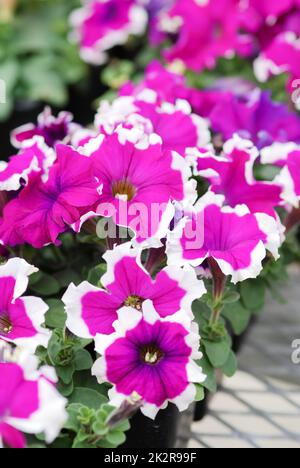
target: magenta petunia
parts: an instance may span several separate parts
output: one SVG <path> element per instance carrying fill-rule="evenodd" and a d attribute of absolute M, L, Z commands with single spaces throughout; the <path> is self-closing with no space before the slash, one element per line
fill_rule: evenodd
<path fill-rule="evenodd" d="M 251 141 L 243 140 L 236 136 L 235 138 L 226 142 L 224 146 L 222 156 L 216 156 L 209 154 L 196 153 L 196 157 L 195 164 L 197 169 L 197 173 L 205 177 L 209 180 L 211 185 L 210 189 L 215 193 L 224 195 L 226 204 L 232 207 L 243 204 L 247 206 L 252 213 L 265 213 L 276 218 L 275 208 L 281 205 L 283 201 L 281 197 L 282 186 L 275 183 L 256 181 L 254 175 L 254 164 L 259 156 L 259 152 L 253 145 Z"/>
<path fill-rule="evenodd" d="M 74 28 L 73 37 L 80 45 L 81 56 L 85 61 L 99 65 L 103 64 L 107 59 L 107 52 L 113 47 L 126 43 L 131 34 L 138 35 L 142 34 L 145 30 L 147 21 L 147 13 L 138 0 L 89 0 L 84 3 L 83 7 L 73 12 L 71 18 L 71 22 Z"/>
<path fill-rule="evenodd" d="M 85 215 L 99 201 L 100 185 L 93 175 L 93 165 L 90 159 L 78 153 L 70 147 L 61 144 L 56 146 L 57 161 L 50 169 L 47 181 L 43 180 L 39 174 L 32 175 L 27 186 L 21 191 L 18 197 L 7 204 L 3 211 L 3 217 L 0 227 L 0 239 L 4 245 L 14 245 L 27 242 L 36 248 L 40 248 L 51 243 L 59 244 L 58 236 L 75 223 L 80 221 L 81 217 Z"/>
<path fill-rule="evenodd" d="M 146 67 L 143 79 L 137 84 L 129 82 L 122 86 L 119 92 L 120 96 L 133 96 L 138 100 L 143 98 L 145 91 L 149 97 L 149 91 L 152 91 L 153 101 L 159 104 L 162 102 L 169 102 L 175 104 L 178 99 L 183 99 L 191 102 L 190 98 L 193 92 L 192 88 L 189 88 L 184 75 L 173 71 L 164 67 L 159 61 L 154 60 Z"/>
<path fill-rule="evenodd" d="M 79 125 L 73 122 L 73 115 L 68 112 L 60 112 L 57 117 L 53 116 L 50 108 L 46 107 L 42 113 L 38 117 L 37 124 L 27 124 L 14 130 L 11 135 L 11 144 L 17 148 L 22 148 L 25 143 L 37 136 L 43 138 L 47 145 L 52 148 L 58 143 L 64 143 L 69 144 L 73 135 L 80 127 Z"/>
<path fill-rule="evenodd" d="M 292 94 L 295 89 L 292 87 L 294 82 L 299 79 L 300 73 L 300 37 L 290 30 L 277 35 L 274 39 L 261 53 L 254 63 L 255 74 L 260 81 L 265 82 L 272 76 L 284 73 L 288 73 L 290 79 L 289 86 Z"/>
<path fill-rule="evenodd" d="M 47 443 L 51 443 L 58 435 L 68 417 L 65 409 L 66 405 L 66 401 L 58 392 L 55 387 L 56 377 L 54 370 L 49 367 L 44 367 L 38 370 L 38 363 L 35 357 L 27 355 L 22 351 L 17 350 L 8 361 L 0 359 L 0 447 L 6 446 L 11 448 L 20 449 L 26 448 L 27 443 L 24 433 L 31 434 L 38 434 L 45 433 L 45 438 Z"/>
<path fill-rule="evenodd" d="M 180 411 L 184 411 L 195 400 L 196 392 L 195 383 L 203 383 L 206 378 L 201 369 L 193 360 L 202 358 L 199 352 L 200 339 L 196 324 L 191 325 L 190 319 L 187 314 L 181 311 L 174 315 L 164 319 L 159 316 L 150 300 L 143 303 L 142 312 L 126 307 L 118 311 L 118 320 L 114 325 L 116 332 L 110 336 L 96 335 L 96 349 L 102 357 L 94 364 L 93 373 L 100 382 L 107 381 L 114 386 L 109 392 L 109 396 L 113 405 L 119 406 L 123 400 L 134 394 L 139 396 L 143 401 L 142 412 L 147 416 L 154 419 L 159 410 L 167 407 L 169 402 L 176 404 Z"/>
<path fill-rule="evenodd" d="M 96 128 L 100 131 L 110 134 L 116 130 L 120 124 L 128 129 L 128 131 L 136 141 L 147 145 L 148 138 L 154 133 L 158 134 L 162 138 L 163 149 L 173 150 L 184 156 L 188 148 L 207 145 L 210 141 L 210 134 L 207 121 L 192 112 L 190 104 L 184 100 L 177 100 L 175 104 L 165 102 L 160 105 L 151 102 L 151 94 L 149 93 L 150 102 L 146 102 L 147 96 L 144 91 L 144 100 L 139 100 L 132 97 L 119 97 L 111 104 L 106 101 L 102 102 L 95 119 Z"/>
<path fill-rule="evenodd" d="M 270 0 L 249 0 L 240 3 L 242 19 L 242 23 L 246 30 L 250 31 L 254 33 L 260 30 L 264 26 L 273 25 L 280 16 L 290 11 L 298 0 L 278 0 L 274 1 Z"/>
<path fill-rule="evenodd" d="M 84 148 L 94 165 L 94 171 L 96 176 L 102 184 L 102 193 L 97 210 L 97 214 L 106 218 L 112 218 L 117 225 L 129 228 L 135 233 L 135 242 L 144 246 L 160 246 L 174 215 L 174 207 L 172 202 L 177 201 L 184 202 L 195 201 L 197 196 L 195 188 L 195 181 L 189 180 L 191 176 L 191 171 L 184 159 L 175 151 L 163 150 L 161 139 L 155 134 L 150 136 L 145 146 L 140 147 L 127 140 L 127 129 L 122 127 L 115 133 L 109 136 L 102 136 L 93 140 Z"/>
<path fill-rule="evenodd" d="M 105 289 L 100 289 L 85 282 L 76 287 L 74 283 L 70 285 L 63 298 L 66 307 L 67 317 L 67 326 L 72 333 L 83 338 L 95 337 L 97 333 L 104 334 L 110 334 L 114 332 L 113 324 L 117 318 L 117 311 L 124 306 L 129 306 L 141 312 L 143 303 L 147 300 L 152 300 L 158 314 L 164 318 L 177 312 L 182 308 L 191 317 L 193 317 L 191 306 L 194 300 L 201 297 L 206 292 L 203 282 L 198 280 L 193 269 L 189 268 L 184 270 L 178 267 L 172 268 L 164 268 L 153 280 L 141 263 L 141 251 L 132 248 L 129 242 L 106 252 L 103 258 L 107 261 L 107 272 L 101 279 L 101 283 Z"/>
<path fill-rule="evenodd" d="M 232 282 L 236 283 L 251 278 L 257 277 L 263 269 L 262 262 L 266 256 L 268 250 L 278 259 L 278 249 L 281 244 L 281 233 L 277 220 L 263 213 L 251 214 L 246 206 L 240 205 L 233 209 L 229 207 L 220 207 L 214 198 L 209 202 L 210 195 L 204 203 L 200 202 L 189 216 L 180 223 L 174 231 L 170 233 L 167 245 L 167 252 L 169 265 L 191 265 L 195 267 L 201 266 L 206 259 L 211 258 L 215 260 L 224 274 L 232 277 Z"/>
<path fill-rule="evenodd" d="M 275 179 L 279 183 L 281 183 L 284 188 L 283 195 L 283 199 L 289 204 L 296 208 L 299 208 L 300 196 L 300 173 L 299 169 L 300 165 L 300 147 L 295 148 L 291 147 L 285 156 L 285 160 L 284 165 L 279 176 Z"/>
<path fill-rule="evenodd" d="M 46 176 L 50 167 L 52 166 L 56 158 L 56 155 L 54 150 L 46 145 L 41 137 L 35 137 L 31 140 L 26 141 L 18 154 L 11 157 L 8 162 L 1 161 L 0 166 L 0 191 L 16 191 L 28 183 L 29 175 L 35 172 L 39 172 L 42 176 Z"/>
<path fill-rule="evenodd" d="M 45 315 L 48 309 L 47 305 L 42 299 L 35 297 L 25 297 L 23 294 L 27 288 L 30 275 L 38 271 L 37 269 L 30 265 L 25 260 L 18 258 L 14 258 L 9 260 L 4 264 L 0 266 L 0 340 L 11 342 L 17 345 L 25 347 L 33 351 L 40 345 L 46 347 L 51 335 L 49 331 L 41 326 L 45 321 Z"/>
<path fill-rule="evenodd" d="M 172 37 L 176 37 L 174 45 L 165 53 L 167 59 L 172 62 L 178 60 L 182 61 L 187 67 L 195 71 L 200 71 L 205 68 L 213 68 L 220 57 L 228 57 L 233 55 L 237 51 L 244 53 L 248 53 L 252 51 L 251 40 L 245 34 L 241 37 L 240 30 L 241 23 L 240 14 L 239 0 L 211 0 L 207 1 L 187 0 L 177 0 L 174 5 L 167 14 L 162 17 L 161 24 L 162 30 L 170 33 Z"/>
<path fill-rule="evenodd" d="M 202 93 L 202 101 L 199 99 L 197 112 L 199 112 L 210 120 L 212 129 L 217 133 L 221 134 L 224 140 L 231 139 L 235 133 L 244 138 L 251 140 L 259 149 L 270 145 L 274 142 L 289 142 L 291 141 L 300 142 L 300 120 L 296 113 L 292 113 L 285 104 L 272 101 L 269 91 L 263 91 L 256 89 L 253 91 L 237 95 L 232 92 L 227 92 L 214 90 Z"/>

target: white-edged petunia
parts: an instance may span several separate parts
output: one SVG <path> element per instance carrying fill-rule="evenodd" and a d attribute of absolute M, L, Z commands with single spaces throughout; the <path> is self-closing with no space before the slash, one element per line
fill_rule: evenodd
<path fill-rule="evenodd" d="M 85 281 L 78 286 L 71 284 L 63 298 L 66 307 L 67 317 L 67 326 L 72 333 L 83 338 L 95 337 L 97 333 L 104 334 L 110 334 L 114 332 L 113 324 L 117 318 L 117 311 L 124 306 L 129 306 L 141 313 L 144 301 L 152 300 L 158 314 L 164 318 L 177 312 L 182 308 L 192 320 L 193 315 L 191 310 L 192 302 L 196 299 L 202 297 L 206 290 L 202 281 L 198 280 L 193 268 L 167 267 L 160 271 L 154 281 L 141 263 L 141 251 L 131 248 L 131 243 L 126 243 L 106 252 L 104 258 L 107 263 L 107 272 L 101 279 L 101 283 L 105 289 L 98 288 Z"/>
<path fill-rule="evenodd" d="M 13 343 L 16 345 L 25 347 L 34 352 L 39 345 L 46 347 L 51 335 L 50 331 L 42 327 L 45 321 L 45 315 L 48 309 L 47 304 L 40 298 L 29 296 L 23 296 L 28 286 L 29 276 L 39 270 L 28 264 L 25 260 L 18 258 L 14 258 L 9 260 L 4 264 L 0 266 L 0 341 L 2 340 Z"/>
<path fill-rule="evenodd" d="M 57 380 L 54 369 L 49 367 L 43 367 L 38 370 L 38 359 L 22 350 L 16 349 L 13 353 L 8 350 L 4 353 L 0 343 L 0 437 L 0 447 L 6 446 L 19 449 L 26 448 L 27 443 L 24 433 L 31 434 L 39 434 L 44 433 L 46 442 L 51 444 L 58 435 L 68 417 L 65 409 L 67 402 L 58 392 L 55 387 Z"/>
<path fill-rule="evenodd" d="M 160 409 L 166 408 L 169 402 L 174 403 L 183 412 L 196 398 L 196 384 L 202 384 L 206 379 L 201 368 L 196 364 L 195 360 L 201 359 L 202 355 L 199 351 L 200 343 L 197 324 L 191 323 L 190 318 L 184 311 L 180 311 L 172 316 L 161 318 L 155 309 L 151 301 L 144 301 L 142 308 L 142 312 L 126 307 L 118 311 L 118 319 L 114 325 L 116 332 L 108 336 L 96 335 L 96 350 L 101 356 L 94 365 L 92 371 L 97 378 L 99 382 L 107 381 L 114 386 L 109 392 L 109 397 L 113 405 L 119 406 L 123 400 L 134 394 L 139 395 L 143 403 L 141 410 L 147 416 L 154 419 Z"/>
<path fill-rule="evenodd" d="M 236 283 L 251 278 L 256 278 L 262 270 L 262 262 L 266 256 L 268 250 L 277 258 L 282 239 L 282 233 L 277 220 L 264 213 L 251 214 L 245 205 L 240 205 L 234 208 L 219 206 L 215 200 L 208 201 L 212 194 L 208 194 L 206 202 L 198 204 L 185 219 L 180 222 L 175 230 L 169 234 L 167 245 L 168 265 L 191 265 L 198 268 L 206 259 L 211 258 L 217 262 L 224 275 L 232 277 L 232 282 Z"/>

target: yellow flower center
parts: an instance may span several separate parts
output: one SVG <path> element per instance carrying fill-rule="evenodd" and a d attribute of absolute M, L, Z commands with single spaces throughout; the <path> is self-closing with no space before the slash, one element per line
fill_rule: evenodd
<path fill-rule="evenodd" d="M 136 295 L 132 295 L 127 298 L 124 304 L 125 306 L 134 308 L 139 311 L 143 310 L 142 309 L 142 305 L 144 301 L 144 299 Z"/>
<path fill-rule="evenodd" d="M 13 328 L 12 324 L 8 316 L 7 315 L 3 315 L 1 316 L 0 317 L 0 333 L 7 335 L 7 334 L 11 333 L 11 332 Z"/>
<path fill-rule="evenodd" d="M 147 364 L 152 366 L 157 364 L 163 359 L 164 355 L 164 354 L 156 345 L 150 344 L 152 345 L 147 345 L 142 348 L 141 353 L 141 358 L 143 362 Z"/>
<path fill-rule="evenodd" d="M 127 201 L 131 201 L 134 197 L 136 194 L 136 189 L 131 183 L 131 182 L 126 179 L 124 179 L 119 181 L 112 184 L 112 191 L 113 195 L 115 198 Z"/>

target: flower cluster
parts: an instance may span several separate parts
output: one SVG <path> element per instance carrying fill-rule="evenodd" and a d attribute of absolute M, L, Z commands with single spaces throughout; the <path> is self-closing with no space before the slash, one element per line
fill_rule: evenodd
<path fill-rule="evenodd" d="M 98 448 L 123 444 L 126 419 L 139 409 L 152 420 L 172 402 L 182 411 L 204 397 L 204 389 L 215 390 L 215 368 L 231 376 L 237 368 L 227 323 L 239 334 L 257 308 L 248 298 L 272 287 L 292 255 L 286 238 L 299 221 L 300 183 L 300 118 L 287 104 L 274 101 L 270 91 L 261 89 L 247 79 L 222 77 L 204 88 L 200 84 L 204 70 L 215 68 L 220 59 L 239 55 L 256 59 L 254 69 L 263 81 L 273 74 L 288 72 L 292 80 L 298 76 L 299 59 L 298 28 L 299 2 L 290 0 L 276 2 L 227 0 L 89 0 L 72 15 L 73 37 L 79 42 L 82 58 L 99 66 L 109 59 L 109 50 L 144 32 L 148 23 L 151 44 L 161 46 L 166 66 L 156 60 L 150 62 L 140 80 L 137 75 L 101 99 L 92 123 L 87 127 L 77 124 L 70 113 L 62 112 L 56 117 L 48 107 L 36 121 L 16 129 L 10 134 L 15 153 L 0 165 L 0 428 L 1 445 L 24 448 L 36 434 L 41 443 L 51 447 Z M 235 310 L 244 315 L 237 324 Z M 139 54 L 137 69 L 143 63 Z"/>

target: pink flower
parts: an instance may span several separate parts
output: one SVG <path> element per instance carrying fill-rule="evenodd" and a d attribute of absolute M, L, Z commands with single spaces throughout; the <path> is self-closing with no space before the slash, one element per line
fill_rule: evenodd
<path fill-rule="evenodd" d="M 270 76 L 277 75 L 284 73 L 288 73 L 290 77 L 290 91 L 293 92 L 294 90 L 292 86 L 293 81 L 299 79 L 300 73 L 300 39 L 294 32 L 284 32 L 274 38 L 274 39 L 267 48 L 263 50 L 260 56 L 256 60 L 254 64 L 255 74 L 260 81 L 265 82 L 268 80 Z"/>
<path fill-rule="evenodd" d="M 93 373 L 100 382 L 107 381 L 114 386 L 109 392 L 109 396 L 113 405 L 119 406 L 123 400 L 134 394 L 139 395 L 143 402 L 142 411 L 146 416 L 154 419 L 159 410 L 167 407 L 169 401 L 178 406 L 179 410 L 184 411 L 195 400 L 196 392 L 195 383 L 204 383 L 206 376 L 193 360 L 202 358 L 199 350 L 200 337 L 197 330 L 197 326 L 193 327 L 187 314 L 182 311 L 164 319 L 158 315 L 151 301 L 146 301 L 143 305 L 142 312 L 126 307 L 118 311 L 118 320 L 114 325 L 116 332 L 110 336 L 100 335 L 96 336 L 96 350 L 103 356 L 94 364 Z"/>
<path fill-rule="evenodd" d="M 81 54 L 84 60 L 91 63 L 99 65 L 103 64 L 107 59 L 107 51 L 115 46 L 125 44 L 131 34 L 139 35 L 143 33 L 146 27 L 147 19 L 147 14 L 144 8 L 140 6 L 138 1 L 134 0 L 88 0 L 81 9 L 74 11 L 71 17 L 71 22 L 74 28 L 74 37 L 80 44 Z"/>
<path fill-rule="evenodd" d="M 199 105 L 197 110 L 201 115 L 205 115 L 210 120 L 212 129 L 217 133 L 221 134 L 224 140 L 230 139 L 236 133 L 242 137 L 251 140 L 259 149 L 270 145 L 274 142 L 287 142 L 291 141 L 300 142 L 300 120 L 296 113 L 292 113 L 285 104 L 272 101 L 269 91 L 262 91 L 257 88 L 251 92 L 243 95 L 236 95 L 232 92 L 227 92 L 212 90 L 206 91 L 202 93 L 202 102 L 199 101 Z"/>
<path fill-rule="evenodd" d="M 111 104 L 105 101 L 101 105 L 95 119 L 96 128 L 101 132 L 112 134 L 122 124 L 122 130 L 124 133 L 124 128 L 128 128 L 128 134 L 132 136 L 136 142 L 147 142 L 150 136 L 154 133 L 158 134 L 162 138 L 163 149 L 168 150 L 173 150 L 184 156 L 188 148 L 205 145 L 210 142 L 210 133 L 208 127 L 208 123 L 197 115 L 192 113 L 190 105 L 187 101 L 181 100 L 177 100 L 176 105 L 165 102 L 160 105 L 151 102 L 151 94 L 150 97 L 150 102 L 143 100 L 136 100 L 132 97 L 121 97 L 117 99 Z M 144 92 L 144 99 L 148 98 Z"/>
<path fill-rule="evenodd" d="M 215 260 L 224 274 L 232 277 L 232 282 L 236 283 L 259 275 L 263 268 L 262 263 L 267 254 L 267 249 L 271 251 L 275 258 L 278 258 L 278 249 L 281 243 L 280 231 L 276 220 L 264 213 L 251 214 L 246 206 L 240 205 L 235 208 L 223 207 L 218 206 L 219 201 L 214 200 L 210 201 L 211 196 L 207 196 L 208 201 L 202 202 L 194 209 L 187 220 L 180 223 L 175 231 L 170 233 L 167 245 L 167 250 L 169 265 L 191 265 L 198 268 L 206 259 L 211 258 Z"/>
<path fill-rule="evenodd" d="M 151 246 L 161 246 L 160 241 L 166 234 L 169 225 L 174 215 L 173 201 L 196 200 L 195 181 L 189 181 L 191 174 L 190 168 L 182 157 L 176 153 L 162 148 L 161 139 L 155 134 L 150 136 L 147 145 L 140 146 L 127 141 L 127 132 L 121 128 L 118 132 L 106 137 L 101 136 L 97 139 L 91 141 L 86 149 L 94 166 L 95 175 L 102 184 L 103 191 L 97 210 L 97 214 L 106 218 L 113 218 L 116 225 L 130 228 L 136 235 L 136 243 Z"/>
<path fill-rule="evenodd" d="M 42 327 L 48 307 L 40 298 L 34 297 L 25 297 L 21 295 L 27 290 L 29 276 L 39 270 L 30 265 L 25 260 L 18 258 L 7 260 L 7 263 L 0 266 L 0 339 L 29 349 L 34 352 L 38 345 L 46 347 L 50 338 L 50 332 Z"/>
<path fill-rule="evenodd" d="M 130 82 L 124 85 L 120 90 L 120 96 L 133 96 L 138 100 L 142 100 L 145 91 L 149 96 L 149 90 L 152 91 L 153 100 L 159 104 L 162 102 L 169 102 L 175 104 L 177 99 L 184 99 L 190 102 L 190 95 L 193 90 L 188 88 L 184 75 L 172 72 L 173 71 L 166 69 L 159 61 L 153 61 L 146 67 L 144 78 L 140 83 L 136 85 Z"/>
<path fill-rule="evenodd" d="M 275 208 L 283 203 L 281 196 L 282 188 L 279 184 L 256 181 L 253 172 L 255 162 L 259 156 L 259 152 L 250 141 L 244 140 L 236 136 L 234 139 L 228 141 L 224 146 L 224 153 L 220 158 L 213 155 L 199 153 L 196 159 L 196 165 L 199 175 L 202 175 L 210 181 L 211 185 L 210 189 L 217 194 L 223 194 L 228 205 L 232 207 L 243 204 L 247 206 L 252 213 L 265 213 L 276 218 Z"/>
<path fill-rule="evenodd" d="M 12 358 L 12 362 L 6 362 L 0 359 L 0 446 L 5 445 L 12 448 L 22 449 L 26 447 L 26 440 L 23 433 L 34 434 L 45 433 L 45 438 L 47 443 L 52 443 L 67 420 L 67 414 L 65 409 L 66 401 L 58 392 L 55 387 L 56 377 L 52 368 L 47 367 L 37 370 L 37 359 L 26 355 L 18 350 Z"/>
<path fill-rule="evenodd" d="M 101 279 L 101 283 L 105 289 L 97 288 L 86 282 L 78 286 L 71 284 L 63 298 L 68 316 L 67 321 L 67 326 L 71 332 L 80 337 L 85 338 L 94 337 L 98 334 L 110 334 L 114 332 L 113 324 L 118 319 L 118 310 L 125 306 L 129 306 L 141 313 L 143 304 L 147 300 L 152 300 L 155 308 L 160 317 L 165 318 L 183 308 L 188 316 L 193 317 L 191 306 L 194 300 L 201 297 L 205 292 L 204 283 L 198 280 L 194 271 L 190 268 L 184 270 L 178 267 L 163 269 L 153 280 L 141 263 L 141 251 L 131 248 L 130 242 L 114 248 L 103 256 L 107 263 L 107 272 Z"/>
<path fill-rule="evenodd" d="M 240 35 L 240 9 L 238 0 L 211 0 L 203 2 L 195 0 L 177 0 L 172 8 L 165 16 L 161 22 L 162 29 L 173 34 L 177 34 L 177 39 L 174 44 L 165 54 L 169 61 L 180 60 L 189 68 L 195 71 L 200 71 L 205 68 L 213 68 L 218 58 L 228 56 L 238 51 L 249 53 L 252 48 L 249 38 Z"/>
<path fill-rule="evenodd" d="M 300 147 L 294 148 L 291 147 L 285 156 L 285 164 L 280 174 L 276 179 L 278 183 L 281 183 L 284 188 L 283 195 L 283 199 L 289 204 L 296 208 L 299 208 L 300 194 L 300 174 L 299 170 L 300 160 Z"/>
<path fill-rule="evenodd" d="M 59 244 L 58 236 L 82 218 L 99 200 L 99 184 L 93 175 L 92 161 L 78 153 L 70 147 L 61 144 L 56 146 L 57 161 L 50 169 L 48 179 L 45 183 L 38 174 L 32 175 L 28 184 L 21 192 L 18 197 L 7 204 L 4 209 L 3 219 L 0 228 L 0 238 L 4 245 L 14 245 L 27 242 L 36 248 L 40 248 L 50 243 Z"/>
<path fill-rule="evenodd" d="M 42 113 L 38 117 L 37 124 L 30 123 L 16 129 L 11 133 L 11 144 L 17 148 L 21 148 L 27 141 L 32 139 L 37 136 L 43 138 L 46 144 L 50 147 L 54 148 L 57 143 L 64 143 L 69 144 L 73 133 L 81 127 L 73 122 L 73 115 L 67 112 L 60 112 L 57 117 L 53 116 L 50 108 L 46 107 Z"/>
<path fill-rule="evenodd" d="M 27 184 L 31 173 L 38 172 L 43 176 L 47 175 L 49 169 L 55 161 L 56 157 L 54 150 L 46 145 L 41 137 L 35 137 L 31 140 L 27 140 L 18 154 L 11 157 L 8 163 L 1 161 L 0 170 L 0 191 L 18 191 L 22 186 Z"/>
<path fill-rule="evenodd" d="M 281 15 L 290 11 L 298 0 L 279 0 L 275 1 L 269 0 L 249 0 L 245 2 L 241 2 L 241 8 L 243 20 L 243 25 L 249 31 L 256 32 L 263 26 L 268 23 L 274 23 Z"/>

